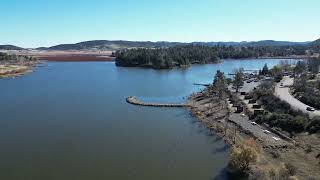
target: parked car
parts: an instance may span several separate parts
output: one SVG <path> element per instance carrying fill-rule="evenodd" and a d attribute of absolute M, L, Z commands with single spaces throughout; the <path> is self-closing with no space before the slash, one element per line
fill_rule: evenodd
<path fill-rule="evenodd" d="M 315 109 L 311 107 L 307 107 L 306 110 L 309 111 L 315 111 Z"/>
<path fill-rule="evenodd" d="M 281 138 L 275 137 L 273 136 L 272 138 L 277 141 L 281 140 L 279 139 Z"/>
<path fill-rule="evenodd" d="M 255 122 L 251 122 L 251 124 L 255 126 L 256 125 L 258 124 Z"/>
<path fill-rule="evenodd" d="M 264 130 L 262 131 L 266 134 L 270 134 L 270 131 L 266 130 Z"/>

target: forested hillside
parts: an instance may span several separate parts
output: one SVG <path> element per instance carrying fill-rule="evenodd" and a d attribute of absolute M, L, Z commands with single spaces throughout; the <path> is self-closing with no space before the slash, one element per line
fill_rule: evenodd
<path fill-rule="evenodd" d="M 218 55 L 216 51 L 213 51 L 213 48 L 208 47 L 204 46 L 177 46 L 175 47 L 166 48 L 148 49 L 144 48 L 130 49 L 123 50 L 115 52 L 116 60 L 116 65 L 121 66 L 137 66 L 150 67 L 158 69 L 171 68 L 177 66 L 188 66 L 195 63 L 214 63 L 218 61 Z"/>
<path fill-rule="evenodd" d="M 211 47 L 200 45 L 187 45 L 183 46 L 178 46 L 166 48 L 137 48 L 121 50 L 116 51 L 115 55 L 116 57 L 116 65 L 121 66 L 137 66 L 150 67 L 158 69 L 167 68 L 171 68 L 177 66 L 188 66 L 191 64 L 200 63 L 198 64 L 213 63 L 218 62 L 219 59 L 227 59 L 231 58 L 233 59 L 250 58 L 269 57 L 273 57 L 295 55 L 304 55 L 306 48 L 300 45 L 294 46 L 239 46 L 241 47 L 233 46 L 215 46 Z"/>
<path fill-rule="evenodd" d="M 0 50 L 22 50 L 23 48 L 17 46 L 9 45 L 0 45 Z"/>
<path fill-rule="evenodd" d="M 307 47 L 308 44 L 312 44 L 314 42 L 299 42 L 281 41 L 267 40 L 259 41 L 227 42 L 192 42 L 188 43 L 184 42 L 174 42 L 160 41 L 156 42 L 146 41 L 125 41 L 119 40 L 115 41 L 105 40 L 94 40 L 92 41 L 86 41 L 73 44 L 62 44 L 50 47 L 42 47 L 37 49 L 42 50 L 118 50 L 130 48 L 164 48 L 177 46 L 190 45 L 201 45 L 210 47 L 221 46 L 247 47 L 291 47 L 298 46 Z"/>

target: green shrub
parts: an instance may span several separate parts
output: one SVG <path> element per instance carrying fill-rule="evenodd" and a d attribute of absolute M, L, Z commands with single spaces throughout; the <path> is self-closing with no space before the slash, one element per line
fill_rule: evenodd
<path fill-rule="evenodd" d="M 258 115 L 255 120 L 256 120 L 257 123 L 266 123 L 273 127 L 278 127 L 290 133 L 296 133 L 303 132 L 307 126 L 308 120 L 306 117 L 302 116 L 296 116 L 296 117 L 289 114 L 279 113 L 272 113 L 269 115 Z"/>
<path fill-rule="evenodd" d="M 318 116 L 317 116 L 313 118 L 310 122 L 307 127 L 308 132 L 311 133 L 316 133 L 320 132 L 320 117 Z"/>
<path fill-rule="evenodd" d="M 259 115 L 254 119 L 258 123 L 266 123 L 273 127 L 278 127 L 292 134 L 302 132 L 306 130 L 306 126 L 313 130 L 317 129 L 316 122 L 312 126 L 308 126 L 308 116 L 301 111 L 297 111 L 292 109 L 290 105 L 286 102 L 281 100 L 277 97 L 273 95 L 273 91 L 267 88 L 273 89 L 273 83 L 262 83 L 252 94 L 252 96 L 262 103 L 265 110 L 270 112 L 269 115 Z"/>
<path fill-rule="evenodd" d="M 249 171 L 249 166 L 257 161 L 260 151 L 261 153 L 261 147 L 252 139 L 248 139 L 250 140 L 246 140 L 244 144 L 240 146 L 233 146 L 230 152 L 229 159 L 228 168 L 229 166 L 229 171 L 234 174 L 245 174 Z"/>

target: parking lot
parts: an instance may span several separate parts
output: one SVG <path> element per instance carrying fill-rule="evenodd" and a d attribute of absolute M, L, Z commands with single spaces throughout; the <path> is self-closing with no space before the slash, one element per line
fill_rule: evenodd
<path fill-rule="evenodd" d="M 270 146 L 276 146 L 278 147 L 288 145 L 288 142 L 284 140 L 283 141 L 280 137 L 273 133 L 269 131 L 265 128 L 257 124 L 251 123 L 253 122 L 249 120 L 248 116 L 240 114 L 232 113 L 229 118 L 230 121 L 233 122 L 239 126 L 244 130 L 249 132 L 256 138 L 263 142 L 263 144 Z"/>

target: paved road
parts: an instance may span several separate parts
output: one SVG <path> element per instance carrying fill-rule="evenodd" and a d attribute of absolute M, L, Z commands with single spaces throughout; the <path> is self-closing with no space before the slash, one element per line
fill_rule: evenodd
<path fill-rule="evenodd" d="M 229 120 L 237 124 L 243 129 L 248 131 L 254 135 L 252 136 L 254 136 L 262 141 L 264 145 L 266 145 L 279 146 L 279 147 L 287 145 L 288 143 L 275 134 L 271 132 L 267 133 L 264 132 L 265 128 L 257 124 L 257 125 L 250 124 L 252 123 L 247 116 L 242 116 L 241 114 L 231 113 Z"/>
<path fill-rule="evenodd" d="M 289 86 L 293 85 L 293 78 L 289 78 L 288 76 L 285 76 L 283 80 L 279 83 L 276 86 L 275 91 L 275 95 L 281 99 L 281 100 L 285 101 L 290 104 L 293 109 L 300 110 L 310 115 L 310 117 L 319 116 L 320 116 L 320 111 L 316 111 L 312 112 L 306 110 L 307 106 L 308 108 L 309 106 L 303 103 L 290 94 L 288 85 Z M 283 83 L 283 87 L 280 86 L 281 83 Z"/>

